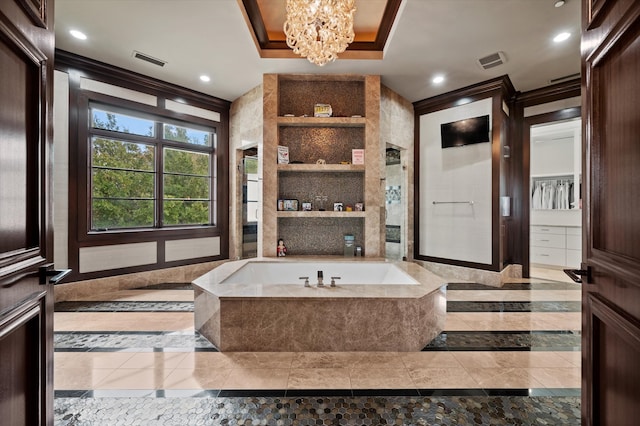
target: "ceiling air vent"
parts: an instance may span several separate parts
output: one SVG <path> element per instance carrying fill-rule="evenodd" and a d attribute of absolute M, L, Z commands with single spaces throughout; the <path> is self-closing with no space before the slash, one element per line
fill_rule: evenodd
<path fill-rule="evenodd" d="M 576 73 L 574 74 L 552 79 L 549 80 L 549 84 L 553 84 L 562 82 L 575 79 L 580 77 L 581 74 L 580 73 Z"/>
<path fill-rule="evenodd" d="M 503 52 L 497 52 L 492 54 L 491 54 L 477 60 L 477 62 L 480 66 L 482 68 L 486 70 L 503 64 L 506 62 L 506 58 Z"/>
<path fill-rule="evenodd" d="M 158 59 L 137 51 L 133 51 L 133 57 L 153 64 L 162 67 L 168 62 Z"/>

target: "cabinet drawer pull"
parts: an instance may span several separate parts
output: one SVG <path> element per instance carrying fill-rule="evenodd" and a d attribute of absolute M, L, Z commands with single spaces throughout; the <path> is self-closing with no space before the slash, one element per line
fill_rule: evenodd
<path fill-rule="evenodd" d="M 549 257 L 549 255 L 547 254 L 540 254 L 540 256 L 545 257 Z"/>
<path fill-rule="evenodd" d="M 546 239 L 542 239 L 540 241 L 544 242 L 548 242 L 550 241 Z"/>

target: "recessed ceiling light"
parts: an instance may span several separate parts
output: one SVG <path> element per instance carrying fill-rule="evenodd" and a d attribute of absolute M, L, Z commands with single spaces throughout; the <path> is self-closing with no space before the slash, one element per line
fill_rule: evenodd
<path fill-rule="evenodd" d="M 445 80 L 444 76 L 440 75 L 436 75 L 432 80 L 432 83 L 435 84 L 441 84 Z"/>
<path fill-rule="evenodd" d="M 210 82 L 211 79 L 210 78 L 208 75 L 202 75 L 199 77 L 201 81 L 206 82 Z"/>
<path fill-rule="evenodd" d="M 557 9 L 558 8 L 564 5 L 565 4 L 565 0 L 557 0 L 554 5 Z"/>
<path fill-rule="evenodd" d="M 87 37 L 83 32 L 76 30 L 69 30 L 70 34 L 74 37 L 81 40 L 86 40 L 87 38 Z"/>
<path fill-rule="evenodd" d="M 560 33 L 553 38 L 553 41 L 557 43 L 557 42 L 561 42 L 567 40 L 570 36 L 571 34 L 567 32 L 563 32 L 561 33 Z"/>

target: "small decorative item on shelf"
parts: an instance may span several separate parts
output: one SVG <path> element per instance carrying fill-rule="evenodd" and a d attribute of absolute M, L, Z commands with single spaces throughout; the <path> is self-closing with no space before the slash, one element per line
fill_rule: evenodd
<path fill-rule="evenodd" d="M 322 165 L 326 164 L 326 160 L 323 159 L 319 159 L 315 162 L 317 163 L 315 164 Z"/>
<path fill-rule="evenodd" d="M 340 161 L 340 164 L 343 165 L 349 165 L 352 163 L 349 161 Z"/>
<path fill-rule="evenodd" d="M 345 234 L 344 237 L 344 256 L 347 257 L 353 257 L 355 254 L 355 239 L 354 235 L 350 234 Z"/>
<path fill-rule="evenodd" d="M 364 165 L 364 160 L 365 150 L 363 149 L 352 149 L 352 164 L 356 165 Z"/>
<path fill-rule="evenodd" d="M 283 211 L 284 209 L 284 201 L 283 199 L 279 199 L 277 203 L 277 210 L 279 211 Z"/>
<path fill-rule="evenodd" d="M 350 205 L 346 205 L 345 207 L 345 211 L 349 212 L 353 211 L 353 207 Z"/>
<path fill-rule="evenodd" d="M 315 198 L 316 206 L 318 209 L 318 211 L 325 211 L 325 203 L 327 202 L 328 198 L 326 195 L 317 195 Z"/>
<path fill-rule="evenodd" d="M 299 203 L 297 199 L 287 199 L 283 200 L 283 210 L 288 211 L 297 211 L 299 206 Z"/>
<path fill-rule="evenodd" d="M 335 202 L 334 205 L 334 211 L 343 211 L 343 203 L 341 202 Z"/>
<path fill-rule="evenodd" d="M 278 164 L 288 164 L 289 162 L 289 151 L 287 146 L 280 146 L 279 144 L 278 149 L 278 155 L 277 160 Z"/>
<path fill-rule="evenodd" d="M 314 117 L 331 117 L 332 115 L 332 109 L 330 104 L 323 104 L 319 103 L 314 105 Z"/>
<path fill-rule="evenodd" d="M 302 211 L 312 211 L 312 203 L 310 202 L 302 202 Z"/>
<path fill-rule="evenodd" d="M 277 255 L 278 257 L 282 257 L 286 256 L 287 250 L 287 249 L 282 238 L 278 239 L 277 251 Z"/>
<path fill-rule="evenodd" d="M 360 202 L 356 203 L 355 204 L 355 211 L 364 211 L 364 203 Z"/>

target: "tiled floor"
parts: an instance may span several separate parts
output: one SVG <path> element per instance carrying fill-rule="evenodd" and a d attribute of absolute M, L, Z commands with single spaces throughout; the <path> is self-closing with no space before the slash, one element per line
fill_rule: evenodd
<path fill-rule="evenodd" d="M 57 425 L 123 424 L 166 425 L 203 424 L 317 424 L 385 424 L 579 424 L 580 364 L 580 286 L 538 278 L 507 284 L 501 289 L 463 283 L 448 284 L 448 311 L 445 331 L 421 352 L 281 353 L 221 353 L 193 330 L 193 293 L 187 285 L 171 285 L 99 295 L 84 300 L 57 304 L 55 316 L 55 404 Z"/>

